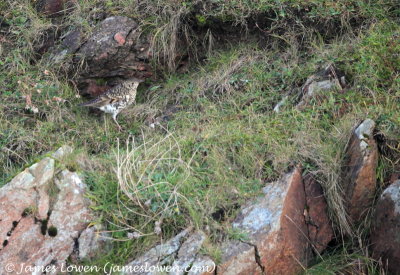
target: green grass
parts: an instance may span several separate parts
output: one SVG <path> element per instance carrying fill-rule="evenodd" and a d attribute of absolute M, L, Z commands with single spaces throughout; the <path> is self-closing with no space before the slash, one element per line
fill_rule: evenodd
<path fill-rule="evenodd" d="M 120 122 L 126 131 L 119 133 L 109 117 L 92 113 L 77 106 L 82 100 L 64 72 L 64 64 L 51 67 L 46 58 L 37 60 L 33 52 L 40 35 L 54 23 L 38 15 L 29 1 L 5 8 L 0 13 L 11 26 L 5 36 L 13 45 L 5 43 L 0 58 L 3 70 L 0 76 L 0 181 L 2 185 L 18 172 L 48 152 L 69 143 L 77 152 L 59 166 L 76 169 L 84 178 L 89 188 L 88 194 L 98 218 L 94 223 L 103 223 L 114 240 L 113 249 L 92 262 L 122 264 L 156 244 L 162 238 L 154 232 L 160 219 L 163 239 L 169 238 L 187 226 L 192 225 L 207 232 L 209 240 L 203 251 L 217 260 L 221 257 L 217 242 L 225 238 L 246 239 L 243 233 L 230 230 L 230 223 L 238 211 L 236 207 L 258 195 L 265 184 L 276 179 L 292 165 L 302 163 L 305 169 L 316 174 L 324 189 L 335 226 L 340 232 L 351 232 L 354 238 L 346 241 L 351 245 L 366 234 L 349 227 L 343 212 L 343 198 L 340 188 L 340 163 L 349 134 L 356 124 L 367 117 L 376 120 L 379 131 L 391 140 L 398 140 L 400 132 L 399 24 L 393 18 L 399 14 L 396 1 L 244 1 L 214 1 L 214 8 L 198 7 L 191 1 L 147 1 L 139 8 L 128 1 L 111 1 L 79 0 L 78 7 L 60 23 L 70 29 L 80 25 L 88 35 L 97 21 L 90 18 L 103 8 L 109 14 L 131 16 L 141 22 L 144 33 L 153 34 L 155 50 L 168 59 L 177 53 L 171 39 L 185 26 L 210 27 L 219 20 L 234 26 L 239 23 L 250 26 L 252 15 L 265 15 L 268 19 L 266 25 L 273 27 L 268 49 L 253 42 L 232 44 L 212 51 L 203 63 L 194 63 L 187 74 L 166 73 L 156 82 L 149 82 L 138 90 L 138 104 L 121 115 Z M 272 113 L 273 108 L 291 89 L 301 86 L 307 78 L 330 61 L 346 74 L 348 85 L 344 92 L 335 92 L 313 100 L 302 111 L 293 107 L 296 98 L 291 98 L 279 114 Z M 347 246 L 345 258 L 342 252 L 331 253 L 306 274 L 332 274 L 358 259 L 368 261 L 364 252 L 351 253 Z M 396 164 L 393 159 L 385 158 L 379 164 L 379 183 L 383 184 Z M 165 114 L 172 106 L 176 111 L 154 128 L 148 126 L 147 118 Z M 38 113 L 25 111 L 28 96 Z M 331 27 L 328 34 L 310 26 L 314 24 Z M 128 232 L 140 232 L 143 237 L 128 240 Z M 217 211 L 224 211 L 221 220 L 212 216 Z M 126 146 L 133 136 L 136 146 Z"/>
<path fill-rule="evenodd" d="M 384 269 L 378 265 L 379 263 L 370 258 L 365 256 L 365 252 L 354 252 L 350 254 L 345 250 L 341 251 L 335 251 L 334 254 L 323 257 L 320 262 L 314 265 L 310 268 L 305 271 L 304 274 L 309 275 L 326 275 L 330 274 L 334 275 L 355 274 L 386 274 Z"/>

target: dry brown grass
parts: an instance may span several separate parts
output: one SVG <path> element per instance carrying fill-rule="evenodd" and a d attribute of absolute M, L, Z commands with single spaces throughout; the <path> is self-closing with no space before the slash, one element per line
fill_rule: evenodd
<path fill-rule="evenodd" d="M 161 233 L 161 225 L 165 217 L 170 215 L 174 211 L 179 211 L 181 200 L 187 200 L 179 191 L 181 186 L 191 174 L 190 161 L 186 162 L 183 157 L 181 152 L 180 145 L 172 133 L 168 132 L 165 136 L 159 138 L 155 137 L 151 138 L 142 132 L 141 142 L 137 142 L 135 138 L 128 139 L 126 143 L 126 148 L 122 149 L 119 146 L 116 155 L 116 173 L 118 181 L 119 191 L 119 196 L 126 196 L 129 200 L 129 206 L 125 200 L 119 199 L 119 206 L 120 208 L 118 212 L 120 222 L 119 226 L 134 233 L 133 237 L 141 237 L 146 235 L 157 234 Z M 145 222 L 137 225 L 132 225 L 131 219 L 137 220 L 137 216 L 145 219 Z M 144 230 L 150 223 L 154 223 L 154 227 L 153 232 L 144 232 Z"/>
<path fill-rule="evenodd" d="M 332 131 L 328 132 L 318 129 L 311 123 L 307 126 L 308 130 L 303 132 L 299 133 L 295 141 L 299 156 L 306 163 L 312 163 L 316 168 L 312 172 L 316 177 L 323 188 L 329 207 L 330 214 L 334 223 L 342 236 L 347 235 L 353 237 L 355 233 L 349 221 L 345 206 L 345 195 L 341 187 L 341 172 L 345 149 L 354 128 L 357 124 L 357 119 L 354 115 L 342 119 L 339 124 L 332 128 Z"/>

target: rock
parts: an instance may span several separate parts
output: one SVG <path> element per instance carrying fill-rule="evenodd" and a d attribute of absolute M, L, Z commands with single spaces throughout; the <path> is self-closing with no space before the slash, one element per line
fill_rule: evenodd
<path fill-rule="evenodd" d="M 285 96 L 274 106 L 273 111 L 276 113 L 280 113 L 281 107 L 288 103 L 290 97 L 294 97 L 295 101 L 299 101 L 296 106 L 299 109 L 303 109 L 309 103 L 311 99 L 316 97 L 320 97 L 329 92 L 333 90 L 337 90 L 341 91 L 346 85 L 345 77 L 343 73 L 336 69 L 333 64 L 328 64 L 323 69 L 319 71 L 315 74 L 307 78 L 306 82 L 300 87 L 296 87 L 287 92 Z"/>
<path fill-rule="evenodd" d="M 325 250 L 329 243 L 334 237 L 334 234 L 331 222 L 328 215 L 328 206 L 326 201 L 324 195 L 321 185 L 317 182 L 311 174 L 307 174 L 304 178 L 304 182 L 306 198 L 307 210 L 305 214 L 308 231 L 308 236 L 313 248 L 320 254 Z"/>
<path fill-rule="evenodd" d="M 52 178 L 54 174 L 54 160 L 50 158 L 46 158 L 41 161 L 24 170 L 4 186 L 0 190 L 0 241 L 3 245 L 2 250 L 0 250 L 0 255 L 2 255 L 3 251 L 10 243 L 10 236 L 17 227 L 20 222 L 27 213 L 33 212 L 37 209 L 39 209 L 39 216 L 41 216 L 48 211 L 48 199 L 41 192 L 48 190 Z M 7 242 L 7 246 L 3 246 Z"/>
<path fill-rule="evenodd" d="M 81 45 L 82 41 L 82 32 L 79 30 L 73 30 L 64 35 L 64 36 L 61 41 L 61 44 L 55 50 L 54 49 L 50 58 L 55 64 L 61 63 L 63 61 L 69 56 L 73 54 L 78 50 Z"/>
<path fill-rule="evenodd" d="M 83 59 L 86 64 L 86 69 L 81 76 L 82 80 L 104 78 L 121 77 L 125 78 L 136 77 L 141 79 L 151 76 L 151 71 L 148 63 L 150 55 L 149 49 L 150 45 L 147 39 L 138 28 L 138 24 L 133 20 L 127 17 L 119 16 L 113 16 L 105 19 L 97 26 L 92 35 L 85 44 L 80 47 L 76 54 L 75 62 L 79 63 Z"/>
<path fill-rule="evenodd" d="M 400 274 L 400 194 L 400 180 L 398 180 L 384 190 L 377 203 L 374 217 L 372 227 L 370 240 L 371 244 L 372 255 L 375 259 L 380 260 L 384 265 L 385 271 L 387 267 L 388 274 Z"/>
<path fill-rule="evenodd" d="M 83 43 L 83 32 L 79 29 L 73 30 L 62 36 L 62 40 L 59 46 L 52 50 L 48 61 L 56 64 L 63 63 L 63 69 L 71 74 L 75 74 L 77 70 L 80 72 L 77 85 L 78 89 L 84 94 L 89 94 L 93 96 L 100 94 L 113 86 L 113 83 L 120 83 L 121 79 L 125 79 L 134 77 L 140 79 L 148 78 L 153 75 L 151 67 L 149 64 L 152 56 L 150 49 L 150 38 L 142 33 L 138 25 L 135 21 L 127 17 L 121 16 L 113 16 L 105 19 L 97 26 L 89 38 Z M 105 78 L 108 84 L 103 86 L 96 84 L 99 80 L 104 82 Z"/>
<path fill-rule="evenodd" d="M 68 50 L 69 53 L 72 53 L 79 49 L 80 45 L 81 47 L 82 35 L 83 37 L 81 30 L 77 29 L 76 29 L 69 32 L 65 35 L 64 36 L 61 43 L 61 47 Z"/>
<path fill-rule="evenodd" d="M 170 267 L 170 274 L 197 274 L 221 274 L 225 275 L 248 274 L 297 274 L 302 271 L 312 257 L 312 246 L 317 253 L 321 253 L 333 238 L 333 230 L 328 216 L 326 203 L 321 186 L 310 176 L 306 176 L 304 183 L 299 166 L 277 181 L 269 184 L 263 189 L 264 195 L 244 205 L 232 225 L 233 229 L 237 230 L 246 236 L 241 240 L 228 240 L 221 244 L 222 259 L 216 268 L 213 260 L 206 256 L 198 254 L 205 237 L 203 232 L 190 233 L 187 229 L 164 244 L 155 247 L 128 265 L 131 269 L 143 267 Z M 160 274 L 156 272 L 133 272 L 125 274 Z"/>
<path fill-rule="evenodd" d="M 215 269 L 216 265 L 212 259 L 206 256 L 202 255 L 198 255 L 192 264 L 192 265 L 188 273 L 188 275 L 209 275 L 214 274 Z"/>
<path fill-rule="evenodd" d="M 245 244 L 239 244 L 231 241 L 223 251 L 223 260 L 217 269 L 219 274 L 271 274 L 296 274 L 303 270 L 302 266 L 307 266 L 308 261 L 311 254 L 311 248 L 308 242 L 308 230 L 303 213 L 306 206 L 306 198 L 300 169 L 296 167 L 293 171 L 282 177 L 279 181 L 268 184 L 263 190 L 265 195 L 259 198 L 254 202 L 250 202 L 242 208 L 240 213 L 233 223 L 233 227 L 247 233 L 248 239 Z"/>
<path fill-rule="evenodd" d="M 309 77 L 301 89 L 302 97 L 300 101 L 297 105 L 297 108 L 301 109 L 305 107 L 312 98 L 319 95 L 330 91 L 334 89 L 338 90 L 342 90 L 343 87 L 345 87 L 345 76 L 339 71 L 331 64 L 328 64 L 324 69 L 313 75 Z"/>
<path fill-rule="evenodd" d="M 390 184 L 394 183 L 395 181 L 400 180 L 400 172 L 393 172 L 391 175 L 389 180 Z M 397 170 L 399 170 L 398 167 Z"/>
<path fill-rule="evenodd" d="M 158 245 L 145 253 L 141 256 L 134 260 L 128 264 L 132 270 L 131 272 L 127 272 L 124 274 L 153 274 L 150 272 L 140 271 L 136 271 L 135 267 L 138 268 L 145 266 L 151 266 L 162 265 L 166 263 L 170 263 L 174 258 L 180 247 L 183 240 L 191 233 L 191 228 L 188 228 L 177 235 L 163 244 Z"/>
<path fill-rule="evenodd" d="M 257 263 L 256 258 L 256 251 L 255 246 L 242 242 L 236 240 L 232 240 L 224 244 L 221 249 L 222 253 L 222 259 L 221 264 L 218 265 L 217 270 L 217 274 L 232 275 L 263 274 L 263 270 L 261 266 Z"/>
<path fill-rule="evenodd" d="M 0 239 L 3 245 L 0 250 L 0 274 L 6 274 L 4 269 L 7 264 L 12 264 L 20 272 L 21 267 L 42 268 L 47 267 L 57 269 L 63 265 L 74 249 L 75 241 L 93 218 L 88 206 L 89 202 L 84 196 L 85 186 L 77 174 L 66 170 L 61 172 L 58 178 L 54 179 L 54 158 L 46 158 L 26 169 L 0 189 Z M 19 274 L 33 274 L 29 269 L 23 269 Z M 57 274 L 57 270 L 47 271 L 47 274 Z M 42 274 L 41 271 L 35 274 Z"/>
<path fill-rule="evenodd" d="M 55 182 L 59 190 L 59 192 L 51 214 L 49 218 L 48 226 L 53 226 L 57 228 L 60 233 L 58 235 L 62 236 L 64 234 L 75 239 L 78 238 L 79 234 L 87 227 L 87 225 L 93 218 L 89 210 L 89 201 L 84 196 L 86 186 L 75 172 L 71 172 L 67 170 L 61 172 L 59 179 L 58 177 Z"/>
<path fill-rule="evenodd" d="M 35 183 L 33 184 L 37 187 L 40 187 L 48 184 L 51 179 L 53 178 L 54 174 L 54 162 L 51 158 L 46 158 L 44 159 L 38 163 L 33 164 L 29 169 L 29 171 L 34 178 L 35 178 Z M 16 182 L 16 187 L 21 187 L 28 188 L 32 187 L 26 182 L 21 181 L 23 182 Z M 22 183 L 22 186 L 17 184 Z"/>
<path fill-rule="evenodd" d="M 129 270 L 124 274 L 175 274 L 185 274 L 188 272 L 200 272 L 191 274 L 210 274 L 208 273 L 201 273 L 201 272 L 210 270 L 210 266 L 214 267 L 211 272 L 215 269 L 215 265 L 209 258 L 198 255 L 203 242 L 205 239 L 205 235 L 202 231 L 195 232 L 191 234 L 191 228 L 188 228 L 163 244 L 161 244 L 151 249 L 147 252 L 127 265 Z M 195 262 L 197 267 L 191 271 L 191 268 Z M 204 263 L 203 270 L 200 266 Z M 142 267 L 145 270 L 138 270 Z M 159 272 L 163 270 L 165 273 Z"/>
<path fill-rule="evenodd" d="M 191 265 L 194 261 L 200 249 L 205 238 L 205 234 L 200 231 L 192 234 L 188 238 L 181 246 L 178 252 L 177 257 L 172 264 L 172 268 L 177 271 L 172 273 L 178 275 L 181 274 L 185 274 L 189 269 Z"/>
<path fill-rule="evenodd" d="M 345 156 L 344 165 L 342 171 L 342 181 L 344 192 L 346 195 L 346 207 L 352 222 L 356 224 L 362 220 L 365 216 L 365 210 L 372 206 L 373 199 L 376 188 L 376 171 L 378 159 L 378 152 L 377 145 L 373 137 L 375 122 L 370 119 L 366 119 L 355 129 L 353 134 L 350 139 Z"/>
<path fill-rule="evenodd" d="M 57 160 L 61 160 L 69 155 L 73 152 L 73 148 L 67 145 L 64 145 L 57 150 L 57 151 L 52 154 L 52 158 L 56 159 Z"/>
<path fill-rule="evenodd" d="M 273 110 L 275 113 L 279 113 L 282 106 L 284 106 L 288 100 L 288 95 L 286 95 L 282 100 L 277 103 L 273 109 Z"/>
<path fill-rule="evenodd" d="M 104 246 L 108 244 L 107 239 L 108 241 L 108 237 L 104 232 L 99 232 L 101 229 L 101 227 L 96 225 L 85 229 L 80 235 L 78 241 L 78 257 L 80 260 L 85 259 L 91 259 L 95 257 Z"/>
<path fill-rule="evenodd" d="M 48 215 L 48 212 L 50 208 L 50 199 L 47 193 L 47 190 L 43 190 L 42 188 L 37 190 L 38 194 L 38 201 L 37 206 L 38 204 L 37 217 L 38 219 L 43 220 L 47 219 Z"/>

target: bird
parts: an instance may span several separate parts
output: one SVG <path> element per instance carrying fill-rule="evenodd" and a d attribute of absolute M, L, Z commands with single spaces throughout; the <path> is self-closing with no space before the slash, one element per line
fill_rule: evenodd
<path fill-rule="evenodd" d="M 87 107 L 92 107 L 97 108 L 106 113 L 110 113 L 115 123 L 116 123 L 120 132 L 122 128 L 117 121 L 117 116 L 121 111 L 134 103 L 136 98 L 137 88 L 139 84 L 144 81 L 135 78 L 126 80 L 115 86 L 109 89 L 102 94 L 91 100 L 87 102 L 80 104 L 80 106 Z"/>

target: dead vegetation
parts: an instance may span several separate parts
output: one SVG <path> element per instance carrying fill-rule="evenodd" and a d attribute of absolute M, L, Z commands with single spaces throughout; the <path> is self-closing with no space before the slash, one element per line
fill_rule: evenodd
<path fill-rule="evenodd" d="M 129 206 L 124 204 L 123 200 L 119 200 L 119 207 L 126 211 L 119 211 L 120 226 L 125 230 L 129 231 L 132 237 L 137 238 L 152 234 L 161 235 L 161 227 L 163 220 L 174 212 L 179 212 L 181 208 L 182 200 L 187 200 L 181 193 L 180 189 L 182 184 L 186 182 L 191 172 L 190 161 L 186 162 L 183 158 L 180 146 L 178 142 L 172 133 L 167 132 L 165 136 L 157 140 L 142 133 L 140 142 L 136 141 L 134 137 L 126 141 L 126 148 L 122 148 L 118 147 L 116 154 L 116 171 L 118 182 L 120 192 L 128 198 L 130 202 Z M 154 225 L 153 232 L 143 232 L 149 223 Z M 144 218 L 145 222 L 135 225 L 136 216 L 140 216 Z M 130 221 L 134 218 L 133 222 Z"/>
<path fill-rule="evenodd" d="M 298 152 L 301 157 L 303 163 L 308 163 L 315 166 L 311 172 L 322 186 L 329 206 L 331 217 L 337 227 L 338 226 L 339 231 L 342 236 L 349 235 L 354 236 L 353 230 L 348 218 L 345 207 L 344 195 L 341 185 L 341 171 L 346 145 L 350 138 L 354 126 L 357 125 L 357 119 L 354 117 L 347 117 L 338 125 L 336 125 L 328 131 L 321 131 L 321 129 L 316 129 L 312 124 L 307 127 L 307 132 L 303 132 L 299 133 L 298 137 L 295 141 Z M 326 145 L 327 139 L 331 140 L 329 148 Z"/>

